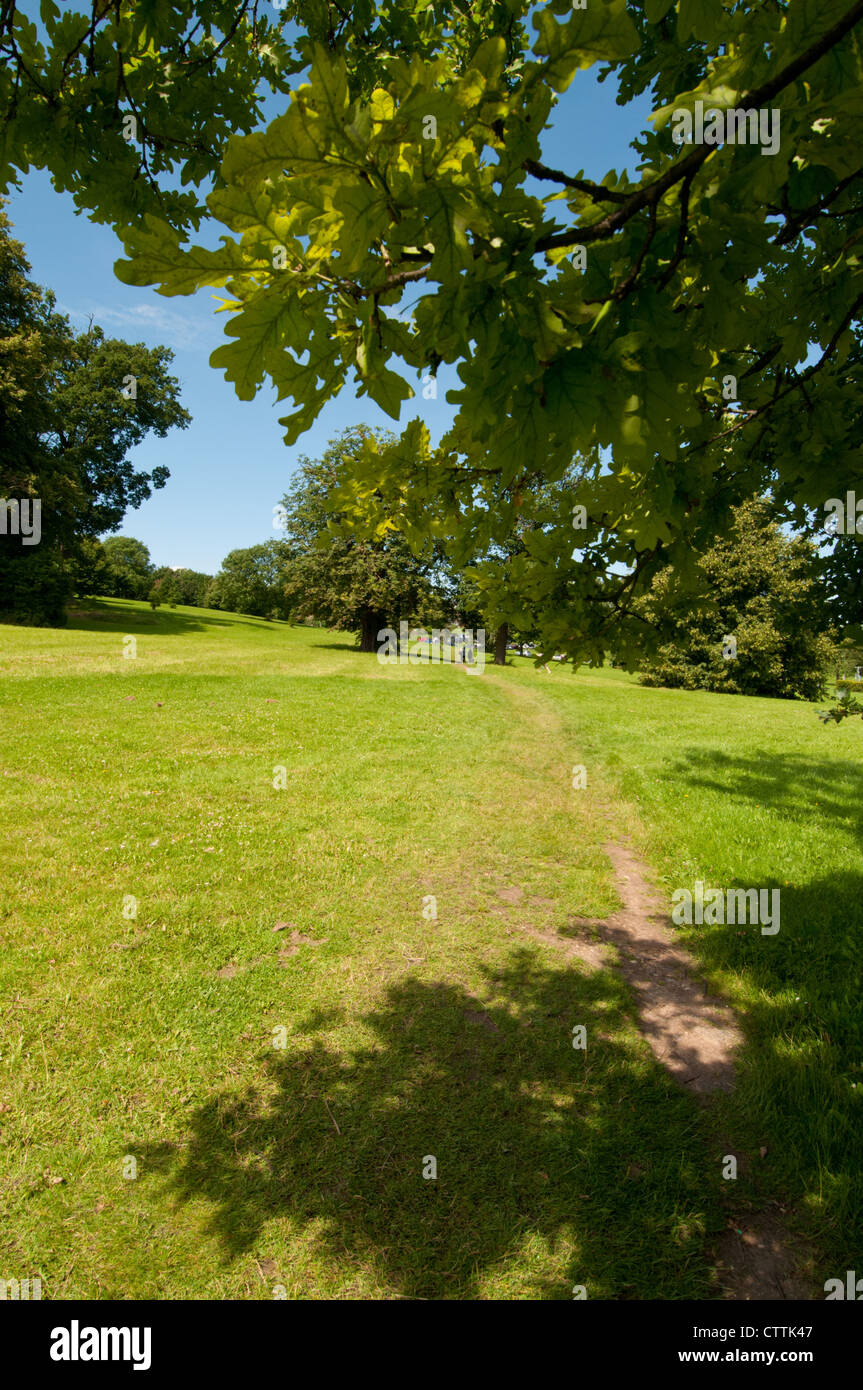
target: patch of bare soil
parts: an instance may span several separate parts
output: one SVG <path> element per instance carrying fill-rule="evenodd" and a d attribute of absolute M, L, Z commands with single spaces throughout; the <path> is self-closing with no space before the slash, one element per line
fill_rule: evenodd
<path fill-rule="evenodd" d="M 664 901 L 648 882 L 637 858 L 625 844 L 616 841 L 604 847 L 614 868 L 623 908 L 598 925 L 605 938 L 618 948 L 621 971 L 636 993 L 641 1029 L 657 1060 L 683 1085 L 700 1094 L 731 1089 L 734 1079 L 734 1053 L 743 1040 L 730 1006 L 718 999 L 708 997 L 706 986 L 697 979 L 693 959 L 675 939 Z"/>
<path fill-rule="evenodd" d="M 705 986 L 697 980 L 693 958 L 675 939 L 665 903 L 647 879 L 638 859 L 627 845 L 618 841 L 605 846 L 614 869 L 623 907 L 599 927 L 604 936 L 618 948 L 621 970 L 636 994 L 641 1029 L 655 1056 L 683 1085 L 702 1096 L 731 1089 L 734 1083 L 734 1056 L 743 1039 L 731 1008 L 723 1001 L 708 997 Z M 767 1211 L 733 1217 L 713 1250 L 719 1286 L 725 1299 L 739 1301 L 812 1300 L 813 1252 L 786 1230 L 780 1219 Z"/>
<path fill-rule="evenodd" d="M 514 904 L 520 902 L 524 895 L 523 889 L 517 886 L 498 888 L 497 893 L 500 898 L 510 903 Z"/>
<path fill-rule="evenodd" d="M 725 1299 L 740 1301 L 812 1300 L 813 1254 L 796 1240 L 792 1245 L 788 1233 L 779 1220 L 766 1211 L 741 1218 L 721 1236 L 715 1250 L 718 1280 Z"/>
<path fill-rule="evenodd" d="M 617 948 L 620 969 L 636 995 L 640 1028 L 658 1061 L 686 1088 L 701 1094 L 730 1089 L 734 1078 L 733 1053 L 743 1040 L 730 1007 L 721 1000 L 708 997 L 705 985 L 698 980 L 691 955 L 675 940 L 664 901 L 648 881 L 633 851 L 620 841 L 604 846 L 615 871 L 622 908 L 607 919 L 581 923 L 582 931 L 570 933 L 542 929 L 520 922 L 517 931 L 584 962 L 588 967 L 600 969 L 611 965 L 610 945 Z M 518 904 L 524 895 L 519 888 L 499 888 L 496 895 L 511 904 Z M 608 945 L 584 935 L 584 928 L 594 928 Z"/>
<path fill-rule="evenodd" d="M 277 953 L 276 960 L 279 965 L 286 969 L 288 960 L 297 955 L 302 946 L 318 946 L 326 943 L 328 938 L 315 939 L 303 934 L 294 928 L 286 942 Z M 241 963 L 229 962 L 214 973 L 221 979 L 232 979 L 239 973 L 250 969 L 266 961 L 268 957 L 260 956 Z M 273 930 L 280 930 L 291 926 L 291 923 L 280 923 Z"/>
<path fill-rule="evenodd" d="M 552 930 L 544 930 L 519 922 L 517 929 L 520 935 L 524 935 L 543 944 L 553 947 L 571 958 L 579 960 L 592 969 L 607 968 L 612 962 L 608 949 L 600 942 L 576 933 L 566 934 Z"/>
<path fill-rule="evenodd" d="M 289 944 L 280 949 L 278 955 L 279 965 L 284 965 L 287 960 L 297 954 L 301 946 L 305 945 L 312 946 L 326 944 L 327 938 L 315 939 L 305 935 L 297 930 L 293 930 L 290 935 Z"/>

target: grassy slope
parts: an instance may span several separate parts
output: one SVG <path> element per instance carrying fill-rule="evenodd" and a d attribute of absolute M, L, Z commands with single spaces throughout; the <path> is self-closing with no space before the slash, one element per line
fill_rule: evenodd
<path fill-rule="evenodd" d="M 8 843 L 4 862 L 0 1150 L 2 1278 L 42 1274 L 46 1297 L 269 1297 L 280 1282 L 290 1297 L 560 1297 L 583 1283 L 590 1298 L 708 1297 L 711 1287 L 703 1237 L 724 1223 L 717 1141 L 701 1114 L 662 1074 L 634 1028 L 627 993 L 614 973 L 584 971 L 521 931 L 606 914 L 616 901 L 601 847 L 611 828 L 632 829 L 669 886 L 706 880 L 784 887 L 779 938 L 732 938 L 720 927 L 692 944 L 750 1014 L 753 1042 L 742 1088 L 726 1119 L 743 1147 L 767 1143 L 768 1159 L 743 1182 L 749 1196 L 805 1194 L 832 1259 L 853 1240 L 853 1063 L 860 1064 L 859 1035 L 828 1012 L 856 961 L 840 952 L 855 924 L 858 727 L 824 731 L 807 706 L 641 690 L 613 672 L 538 676 L 527 662 L 477 679 L 447 668 L 383 668 L 331 634 L 182 608 L 164 613 L 112 600 L 62 632 L 7 629 L 0 634 L 3 794 Z M 570 788 L 573 763 L 589 764 L 588 791 Z M 588 1026 L 587 1052 L 572 1049 L 571 1028 Z M 138 636 L 137 660 L 122 659 L 123 635 Z M 423 1181 L 423 1159 L 437 1157 L 438 1181 Z M 437 921 L 422 917 L 425 894 L 437 897 Z M 125 896 L 139 899 L 136 919 L 122 917 Z M 127 1155 L 137 1159 L 137 1180 L 123 1178 Z M 288 768 L 286 789 L 272 787 L 278 765 Z M 512 886 L 525 890 L 517 905 L 499 895 Z M 292 929 L 314 940 L 291 951 Z"/>

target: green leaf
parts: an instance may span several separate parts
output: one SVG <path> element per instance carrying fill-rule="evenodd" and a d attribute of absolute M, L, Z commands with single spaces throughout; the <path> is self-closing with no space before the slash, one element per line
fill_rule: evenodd
<path fill-rule="evenodd" d="M 496 85 L 500 80 L 506 58 L 506 41 L 501 35 L 494 35 L 483 41 L 471 56 L 470 61 L 470 68 L 482 74 L 488 85 Z"/>
<path fill-rule="evenodd" d="M 370 249 L 385 233 L 389 226 L 390 216 L 385 197 L 378 189 L 367 183 L 340 183 L 332 194 L 332 206 L 342 219 L 338 237 L 340 252 L 340 269 L 350 274 L 359 269 L 368 258 Z"/>
<path fill-rule="evenodd" d="M 577 70 L 588 68 L 600 60 L 612 61 L 626 57 L 638 50 L 638 34 L 627 13 L 625 0 L 609 0 L 606 4 L 593 1 L 588 8 L 574 12 L 566 23 L 558 24 L 549 8 L 543 8 L 533 15 L 533 23 L 540 33 L 534 45 L 535 52 L 548 59 L 542 71 L 556 92 L 565 92 Z"/>
<path fill-rule="evenodd" d="M 675 0 L 644 0 L 644 8 L 645 16 L 650 23 L 655 24 L 659 23 L 675 2 Z"/>
<path fill-rule="evenodd" d="M 349 100 L 346 63 L 340 58 L 333 58 L 324 46 L 316 43 L 314 50 L 314 59 L 311 70 L 312 90 L 316 106 L 319 112 L 327 118 L 330 124 L 337 127 L 343 125 L 345 113 L 349 105 Z"/>
<path fill-rule="evenodd" d="M 311 332 L 314 319 L 302 309 L 296 294 L 284 299 L 270 291 L 264 291 L 256 298 L 245 303 L 240 313 L 233 317 L 227 331 L 235 341 L 216 348 L 210 358 L 211 366 L 223 368 L 228 379 L 234 382 L 238 396 L 242 399 L 252 399 L 264 378 L 274 352 L 281 353 L 287 345 L 300 341 Z"/>
<path fill-rule="evenodd" d="M 128 256 L 128 260 L 118 260 L 113 267 L 118 279 L 129 285 L 157 285 L 159 293 L 168 296 L 189 294 L 203 286 L 222 286 L 245 265 L 241 248 L 228 237 L 221 238 L 222 248 L 216 252 L 195 246 L 188 251 L 181 251 L 179 234 L 151 215 L 147 215 L 144 227 L 129 228 L 122 234 Z"/>
<path fill-rule="evenodd" d="M 359 394 L 367 393 L 391 418 L 399 419 L 402 402 L 413 397 L 414 393 L 402 378 L 388 369 L 383 369 L 371 376 L 363 379 L 363 383 L 359 390 Z"/>
<path fill-rule="evenodd" d="M 678 17 L 678 35 L 684 41 L 693 37 L 709 43 L 717 39 L 721 33 L 727 18 L 716 4 L 716 0 L 679 0 Z"/>

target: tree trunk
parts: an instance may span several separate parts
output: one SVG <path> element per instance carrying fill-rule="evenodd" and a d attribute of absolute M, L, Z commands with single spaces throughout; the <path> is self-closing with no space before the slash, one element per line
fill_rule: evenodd
<path fill-rule="evenodd" d="M 366 653 L 376 652 L 378 647 L 377 638 L 378 631 L 385 625 L 380 614 L 365 609 L 361 615 L 360 644 L 360 651 Z"/>
<path fill-rule="evenodd" d="M 508 623 L 502 623 L 496 631 L 494 664 L 502 666 L 506 664 L 506 659 L 508 632 Z"/>

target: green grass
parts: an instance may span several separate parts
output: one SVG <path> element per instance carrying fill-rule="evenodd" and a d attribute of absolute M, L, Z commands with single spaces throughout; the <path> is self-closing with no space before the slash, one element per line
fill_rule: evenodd
<path fill-rule="evenodd" d="M 736 1093 L 717 1109 L 722 1132 L 753 1159 L 740 1191 L 757 1207 L 767 1202 L 794 1205 L 798 1226 L 818 1242 L 827 1272 L 859 1265 L 863 1243 L 863 868 L 860 851 L 863 826 L 863 729 L 858 721 L 824 726 L 812 705 L 705 693 L 644 689 L 617 672 L 601 671 L 552 685 L 549 692 L 570 737 L 579 741 L 585 760 L 613 779 L 642 853 L 669 894 L 700 879 L 708 886 L 779 888 L 781 905 L 781 931 L 765 938 L 756 927 L 733 925 L 683 928 L 681 938 L 702 964 L 706 978 L 740 1010 L 747 1040 Z"/>
<path fill-rule="evenodd" d="M 788 1203 L 819 1244 L 825 1276 L 843 1271 L 860 1239 L 859 827 L 861 730 L 853 723 L 826 730 L 809 706 L 642 689 L 616 671 L 538 674 L 526 660 L 476 679 L 450 667 L 383 667 L 338 635 L 219 613 L 91 601 L 66 630 L 0 630 L 4 858 L 0 1070 L 0 1278 L 41 1276 L 46 1298 L 270 1298 L 279 1284 L 290 1298 L 570 1298 L 577 1283 L 594 1299 L 714 1297 L 709 1243 L 728 1220 L 720 1164 L 725 1136 L 760 1158 L 738 1184 L 742 1201 Z M 749 1040 L 738 1094 L 707 1114 L 668 1079 L 639 1035 L 629 994 L 615 970 L 586 970 L 524 929 L 567 929 L 610 912 L 617 902 L 602 844 L 628 830 L 668 889 L 694 881 L 782 887 L 782 930 L 774 939 L 717 928 L 686 933 L 711 976 L 741 1007 Z M 572 790 L 572 764 L 588 765 L 588 789 Z M 572 1049 L 574 1025 L 588 1027 L 587 1051 Z M 426 1155 L 437 1157 L 437 1181 L 422 1178 Z M 137 638 L 136 659 L 122 657 L 125 636 Z"/>

